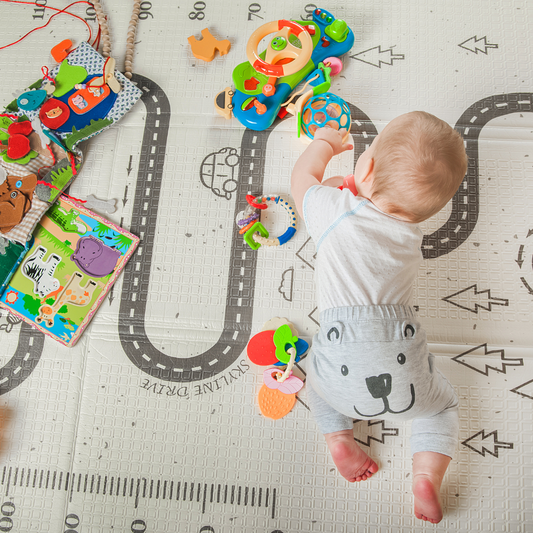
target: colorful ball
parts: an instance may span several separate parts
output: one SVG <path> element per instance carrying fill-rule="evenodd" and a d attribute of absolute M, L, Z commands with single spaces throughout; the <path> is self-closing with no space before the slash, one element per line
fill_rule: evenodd
<path fill-rule="evenodd" d="M 330 93 L 325 93 L 311 97 L 302 108 L 301 124 L 302 131 L 312 140 L 316 131 L 320 128 L 325 126 L 329 126 L 337 130 L 344 129 L 349 131 L 351 124 L 351 116 L 349 107 L 346 102 L 334 94 Z"/>

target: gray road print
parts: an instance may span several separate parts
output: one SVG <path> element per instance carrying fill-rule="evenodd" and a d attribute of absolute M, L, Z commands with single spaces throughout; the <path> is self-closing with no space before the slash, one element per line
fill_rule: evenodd
<path fill-rule="evenodd" d="M 448 220 L 432 234 L 424 236 L 422 250 L 425 259 L 433 259 L 451 252 L 457 248 L 466 241 L 476 226 L 479 214 L 479 139 L 482 129 L 492 120 L 509 114 L 529 112 L 533 112 L 533 93 L 512 93 L 488 97 L 477 102 L 466 110 L 456 123 L 455 128 L 464 138 L 466 151 L 469 159 L 467 173 L 459 189 L 452 200 L 452 208 Z M 356 159 L 372 141 L 377 134 L 376 129 L 368 117 L 358 109 L 351 105 L 352 123 L 351 131 L 354 141 L 354 154 Z"/>
<path fill-rule="evenodd" d="M 43 351 L 45 335 L 42 332 L 26 323 L 22 322 L 20 327 L 19 340 L 16 350 L 9 360 L 0 370 L 0 395 L 4 394 L 12 390 L 18 386 L 29 377 L 37 365 L 41 357 Z"/>
<path fill-rule="evenodd" d="M 453 251 L 466 241 L 476 226 L 479 214 L 479 139 L 482 129 L 492 120 L 509 114 L 529 112 L 533 112 L 533 93 L 512 93 L 488 97 L 477 102 L 468 108 L 459 119 L 455 127 L 465 140 L 466 150 L 469 160 L 467 173 L 460 188 L 453 198 L 450 216 L 444 225 L 432 234 L 424 237 L 423 246 L 423 254 L 426 259 L 435 258 Z"/>
<path fill-rule="evenodd" d="M 136 75 L 133 79 L 143 91 L 142 100 L 148 109 L 142 147 L 130 230 L 141 237 L 141 243 L 125 270 L 119 316 L 119 335 L 123 349 L 132 362 L 145 373 L 162 380 L 176 382 L 187 382 L 206 379 L 220 373 L 234 363 L 242 353 L 250 337 L 253 314 L 257 253 L 251 250 L 240 236 L 235 234 L 229 251 L 231 259 L 228 271 L 227 291 L 223 330 L 217 342 L 205 352 L 186 359 L 171 357 L 157 349 L 148 338 L 145 325 L 148 294 L 143 288 L 148 286 L 152 264 L 152 255 L 170 115 L 170 105 L 163 91 L 150 80 Z M 242 139 L 241 154 L 234 218 L 247 205 L 245 197 L 249 190 L 261 193 L 264 174 L 266 144 L 272 128 L 262 132 L 245 131 Z"/>
<path fill-rule="evenodd" d="M 133 80 L 143 91 L 142 101 L 146 107 L 146 118 L 130 230 L 141 237 L 141 244 L 125 269 L 118 320 L 118 329 L 121 345 L 126 355 L 139 369 L 157 379 L 174 382 L 188 382 L 206 379 L 220 373 L 233 364 L 242 353 L 250 337 L 254 303 L 257 256 L 244 242 L 235 230 L 229 252 L 231 258 L 227 280 L 227 292 L 223 329 L 217 342 L 204 352 L 186 359 L 171 357 L 157 349 L 147 336 L 146 329 L 148 293 L 152 264 L 152 256 L 171 109 L 164 91 L 152 81 L 135 74 Z M 466 241 L 476 225 L 479 214 L 479 181 L 478 140 L 483 127 L 492 119 L 513 113 L 533 111 L 533 93 L 514 93 L 488 97 L 477 102 L 464 112 L 454 127 L 464 136 L 469 162 L 468 171 L 461 187 L 452 200 L 452 209 L 448 220 L 433 234 L 424 236 L 423 253 L 425 258 L 435 258 L 453 251 Z M 268 140 L 273 127 L 261 132 L 244 130 L 240 151 L 241 156 L 234 214 L 243 210 L 246 204 L 245 196 L 248 191 L 258 194 L 262 193 Z M 41 357 L 44 344 L 44 334 L 24 323 L 20 329 L 18 345 L 15 352 L 0 370 L 0 395 L 8 392 L 18 386 L 29 376 Z M 355 160 L 371 142 L 377 131 L 370 119 L 359 109 L 351 105 Z"/>

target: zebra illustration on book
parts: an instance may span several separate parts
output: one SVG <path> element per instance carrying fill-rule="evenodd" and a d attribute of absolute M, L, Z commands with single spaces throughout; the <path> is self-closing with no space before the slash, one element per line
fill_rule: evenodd
<path fill-rule="evenodd" d="M 54 275 L 56 268 L 63 259 L 58 255 L 52 252 L 45 263 L 43 259 L 48 250 L 42 246 L 38 246 L 34 253 L 22 266 L 22 272 L 24 276 L 32 280 L 34 284 L 34 293 L 43 298 L 47 295 L 57 290 L 60 286 L 60 282 Z"/>
<path fill-rule="evenodd" d="M 81 283 L 84 277 L 82 273 L 75 271 L 68 281 L 63 289 L 59 293 L 54 303 L 50 305 L 46 303 L 39 308 L 39 313 L 35 320 L 37 324 L 44 324 L 47 328 L 52 328 L 54 324 L 54 318 L 63 305 L 87 306 L 90 303 L 94 292 L 98 285 L 94 280 L 89 279 L 82 288 Z"/>

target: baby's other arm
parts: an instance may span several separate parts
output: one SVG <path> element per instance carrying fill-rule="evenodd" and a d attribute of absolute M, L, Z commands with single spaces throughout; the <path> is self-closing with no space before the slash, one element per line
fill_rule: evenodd
<path fill-rule="evenodd" d="M 329 127 L 325 127 L 318 130 L 317 131 L 312 142 L 301 155 L 295 165 L 292 173 L 291 182 L 291 193 L 295 202 L 296 208 L 301 217 L 303 218 L 303 211 L 302 207 L 305 194 L 309 188 L 322 182 L 327 165 L 333 156 L 337 155 L 347 150 L 353 149 L 353 145 L 348 143 L 343 143 L 342 140 L 346 132 L 345 130 L 336 130 Z"/>

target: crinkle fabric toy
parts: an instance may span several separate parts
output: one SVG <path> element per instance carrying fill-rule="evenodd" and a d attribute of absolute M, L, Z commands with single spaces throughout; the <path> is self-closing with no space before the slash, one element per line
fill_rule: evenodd
<path fill-rule="evenodd" d="M 64 60 L 41 79 L 18 94 L 17 99 L 10 103 L 0 115 L 0 236 L 7 240 L 25 245 L 30 238 L 37 223 L 77 173 L 83 163 L 83 153 L 78 147 L 79 143 L 96 135 L 116 122 L 126 114 L 141 96 L 141 90 L 114 68 L 114 60 L 102 56 L 86 42 L 82 42 L 79 46 L 69 53 Z"/>

